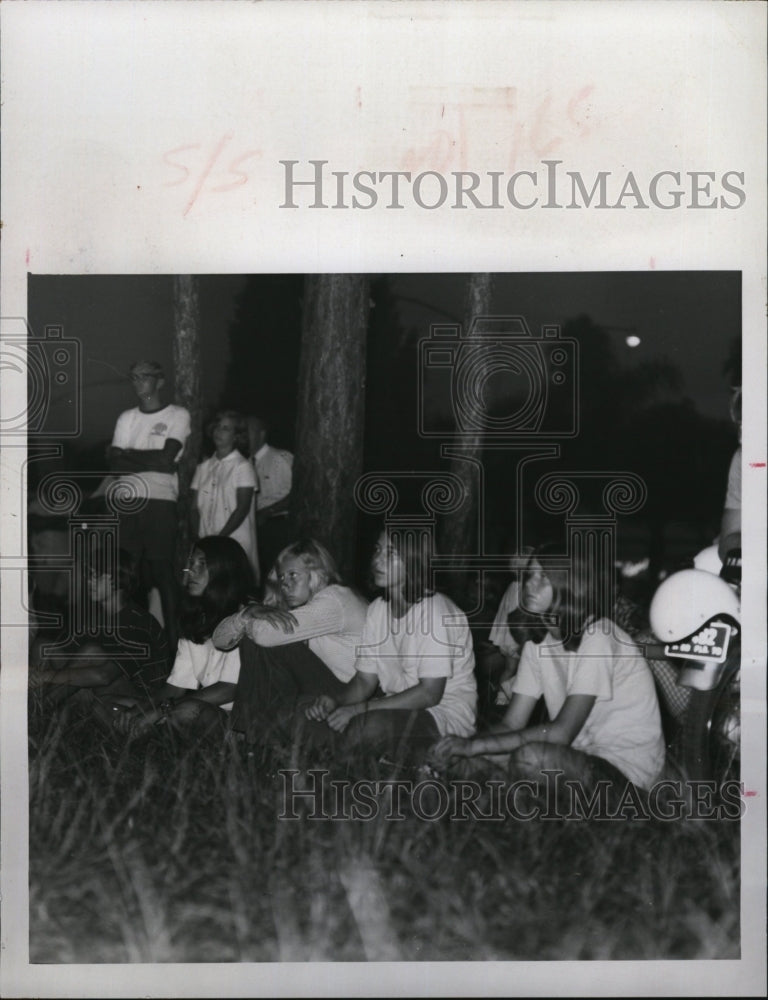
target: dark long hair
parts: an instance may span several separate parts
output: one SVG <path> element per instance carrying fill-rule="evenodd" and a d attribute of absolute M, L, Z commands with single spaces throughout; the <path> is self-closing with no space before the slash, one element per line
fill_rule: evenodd
<path fill-rule="evenodd" d="M 432 553 L 432 536 L 427 532 L 419 529 L 394 527 L 390 526 L 383 530 L 386 537 L 397 551 L 405 570 L 405 582 L 403 588 L 403 596 L 408 605 L 412 605 L 433 594 L 434 590 L 429 584 L 430 557 Z M 387 600 L 389 595 L 385 594 Z"/>
<path fill-rule="evenodd" d="M 582 548 L 565 555 L 552 543 L 546 543 L 535 549 L 528 561 L 522 582 L 521 606 L 509 615 L 508 624 L 513 638 L 522 645 L 526 641 L 541 642 L 549 629 L 556 628 L 566 649 L 573 652 L 578 649 L 584 631 L 589 624 L 601 618 L 611 618 L 615 594 L 613 583 L 596 560 L 590 559 Z M 553 587 L 553 601 L 547 613 L 539 614 L 527 611 L 524 606 L 524 589 L 534 561 L 538 561 Z"/>
<path fill-rule="evenodd" d="M 223 619 L 235 613 L 255 592 L 255 583 L 252 569 L 243 548 L 232 538 L 220 536 L 206 536 L 194 544 L 204 555 L 209 576 L 209 581 L 203 594 L 196 597 L 186 593 L 181 603 L 178 622 L 180 636 L 196 643 L 202 643 L 211 636 L 214 630 Z"/>

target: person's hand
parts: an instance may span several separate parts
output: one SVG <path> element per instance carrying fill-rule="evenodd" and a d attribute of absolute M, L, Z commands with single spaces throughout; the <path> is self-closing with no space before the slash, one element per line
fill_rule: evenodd
<path fill-rule="evenodd" d="M 350 706 L 341 706 L 337 708 L 329 714 L 326 720 L 329 727 L 336 732 L 343 733 L 351 721 L 359 712 L 358 706 L 352 705 Z"/>
<path fill-rule="evenodd" d="M 296 617 L 291 613 L 275 607 L 254 604 L 242 609 L 242 617 L 246 622 L 250 620 L 262 620 L 288 634 L 294 632 L 298 623 Z"/>
<path fill-rule="evenodd" d="M 308 719 L 316 721 L 325 721 L 331 713 L 335 711 L 337 707 L 334 699 L 328 695 L 320 695 L 310 704 L 305 708 L 305 714 Z"/>
<path fill-rule="evenodd" d="M 504 654 L 505 664 L 503 671 L 499 678 L 500 683 L 513 679 L 517 675 L 520 658 L 520 651 L 513 652 L 507 652 Z"/>
<path fill-rule="evenodd" d="M 445 767 L 451 758 L 456 757 L 464 757 L 469 756 L 470 743 L 469 739 L 453 736 L 445 736 L 436 742 L 430 749 L 427 756 L 428 761 L 436 767 Z"/>

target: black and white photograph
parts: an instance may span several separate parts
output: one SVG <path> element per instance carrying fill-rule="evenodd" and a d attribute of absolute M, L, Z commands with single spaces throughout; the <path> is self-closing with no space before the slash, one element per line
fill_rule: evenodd
<path fill-rule="evenodd" d="M 617 5 L 572 4 L 591 25 L 589 73 L 568 53 L 559 79 L 549 49 L 526 89 L 503 47 L 537 66 L 530 43 L 565 42 L 577 22 L 561 3 L 218 4 L 141 4 L 92 0 L 43 19 L 41 3 L 4 8 L 4 90 L 12 149 L 31 155 L 24 115 L 53 140 L 24 173 L 4 149 L 2 363 L 3 994 L 8 996 L 499 995 L 740 995 L 765 983 L 765 245 L 765 153 L 706 135 L 705 122 L 745 135 L 741 116 L 727 117 L 729 88 L 765 86 L 765 55 L 734 56 L 746 27 L 765 23 L 766 5 L 653 4 L 639 41 Z M 668 88 L 680 85 L 690 122 L 677 147 L 657 89 L 643 113 L 658 134 L 619 118 L 620 36 L 638 64 L 652 42 L 690 60 L 688 78 L 656 52 Z M 715 63 L 735 75 L 695 113 L 690 100 Z M 33 82 L 20 70 L 37 43 L 52 60 Z M 377 30 L 393 67 L 362 57 Z M 173 46 L 186 15 L 194 67 Z M 430 35 L 418 69 L 409 24 Z M 647 76 L 639 68 L 626 93 L 641 94 Z M 55 27 L 74 48 L 53 51 Z M 293 59 L 310 44 L 303 77 Z"/>

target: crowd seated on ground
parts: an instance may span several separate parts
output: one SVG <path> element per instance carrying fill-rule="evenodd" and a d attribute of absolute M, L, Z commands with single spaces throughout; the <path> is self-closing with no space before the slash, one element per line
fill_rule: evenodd
<path fill-rule="evenodd" d="M 145 661 L 117 656 L 91 642 L 55 668 L 39 654 L 41 643 L 33 643 L 32 685 L 46 692 L 52 711 L 79 691 L 87 691 L 89 708 L 116 739 L 137 740 L 172 732 L 175 736 L 243 739 L 245 746 L 286 747 L 343 759 L 356 755 L 464 773 L 486 773 L 502 765 L 509 777 L 557 766 L 588 785 L 602 779 L 648 787 L 664 765 L 664 744 L 653 676 L 632 638 L 631 609 L 583 562 L 573 558 L 566 573 L 553 545 L 519 558 L 514 579 L 501 603 L 506 623 L 497 618 L 491 634 L 507 646 L 512 663 L 503 677 L 503 717 L 478 725 L 474 648 L 467 616 L 450 598 L 429 586 L 428 557 L 419 535 L 390 528 L 379 535 L 371 559 L 371 579 L 378 593 L 371 603 L 342 582 L 331 553 L 315 539 L 302 539 L 282 550 L 268 575 L 259 601 L 251 565 L 242 546 L 231 538 L 210 535 L 195 542 L 185 573 L 184 592 L 176 625 L 180 637 L 173 667 L 166 677 L 162 630 L 147 612 L 132 604 L 136 563 L 123 552 L 116 572 L 101 573 L 95 558 L 89 585 L 90 598 L 115 620 L 120 639 L 145 637 L 150 650 Z M 541 722 L 534 712 L 541 698 L 547 707 Z"/>

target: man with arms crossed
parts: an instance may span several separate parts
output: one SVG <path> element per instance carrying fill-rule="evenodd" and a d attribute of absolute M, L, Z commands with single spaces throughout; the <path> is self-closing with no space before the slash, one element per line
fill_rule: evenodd
<path fill-rule="evenodd" d="M 176 466 L 190 432 L 190 414 L 184 407 L 162 403 L 160 394 L 165 384 L 163 368 L 155 361 L 137 361 L 131 366 L 130 377 L 138 399 L 138 406 L 121 413 L 116 424 L 110 451 L 111 470 L 126 476 L 137 476 L 144 482 L 149 500 L 139 512 L 122 515 L 120 525 L 120 545 L 142 562 L 146 582 L 158 588 L 171 657 L 176 653 L 176 585 L 174 567 L 177 519 L 178 480 Z"/>

